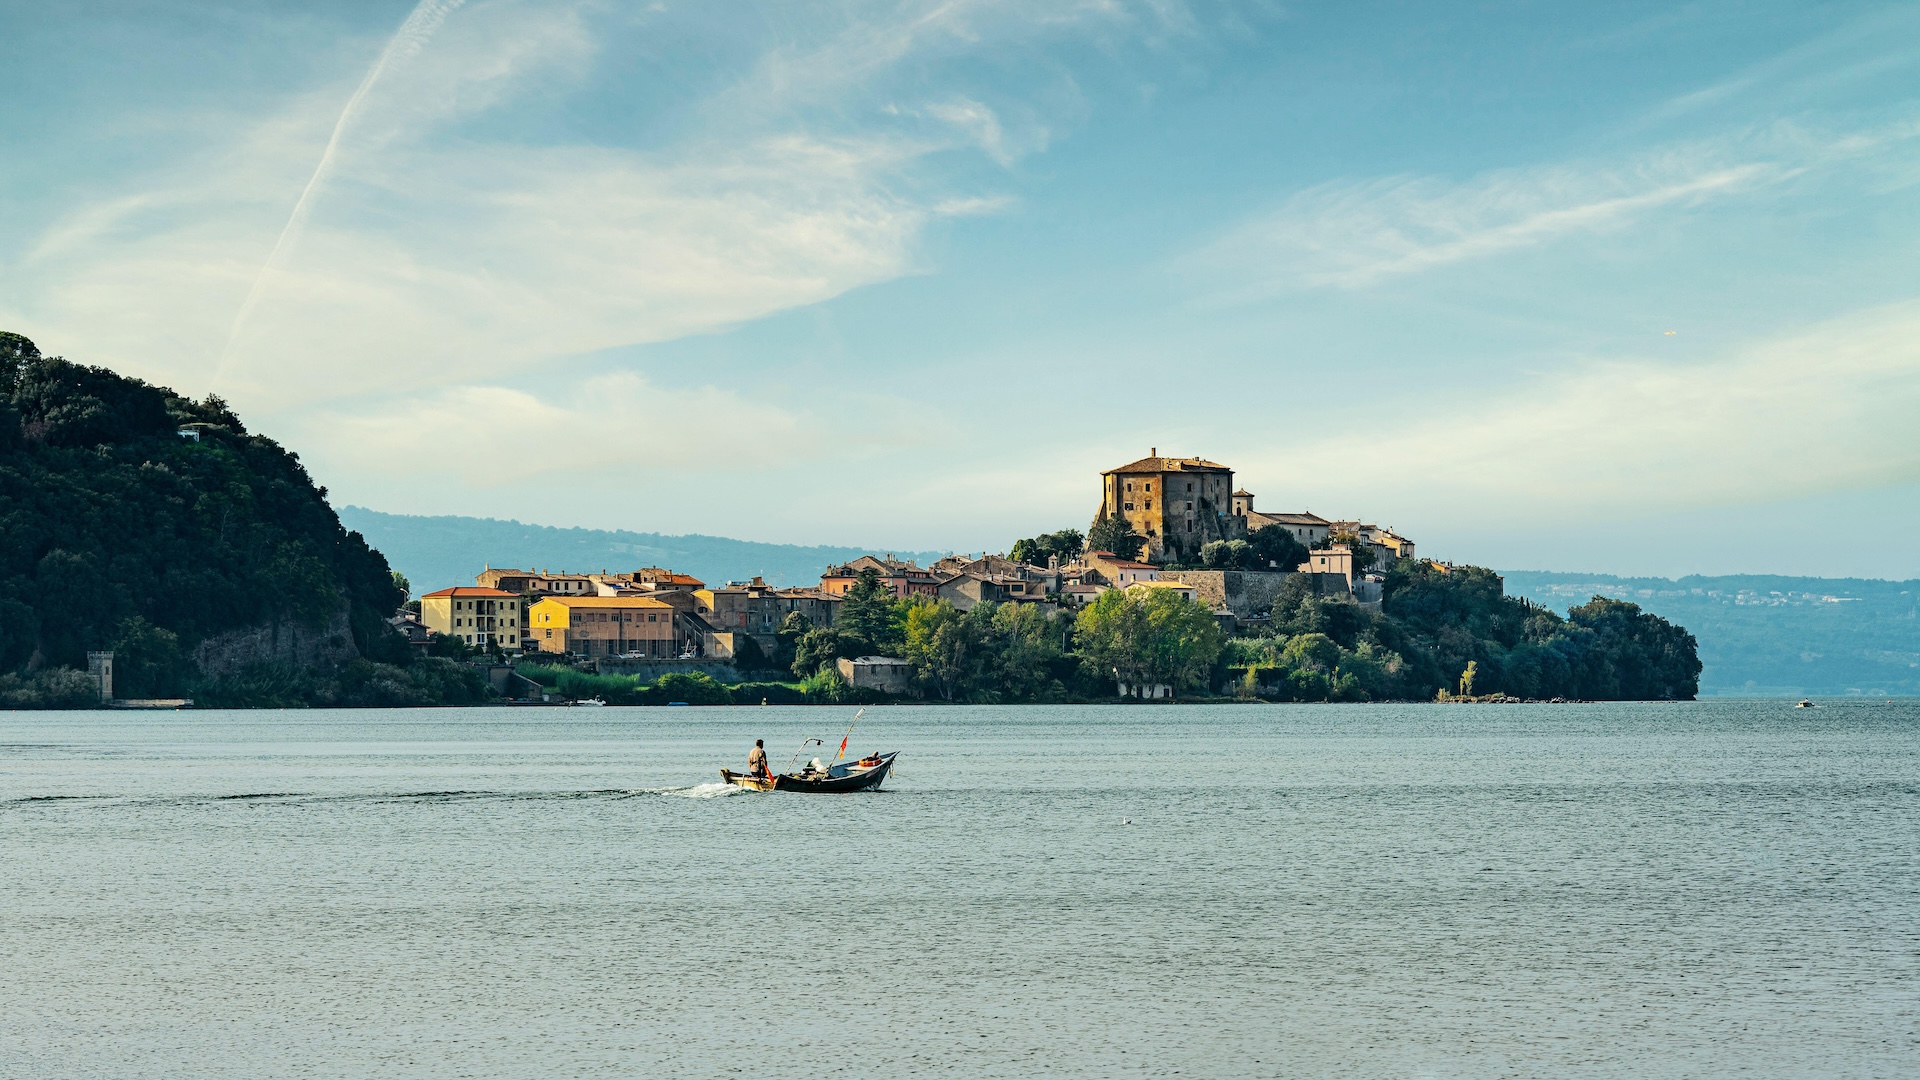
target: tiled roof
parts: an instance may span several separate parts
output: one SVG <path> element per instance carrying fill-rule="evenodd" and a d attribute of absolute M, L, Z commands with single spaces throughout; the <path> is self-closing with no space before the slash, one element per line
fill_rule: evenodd
<path fill-rule="evenodd" d="M 554 603 L 569 607 L 663 608 L 671 609 L 673 605 L 652 597 L 642 596 L 551 596 L 541 599 L 540 603 Z"/>
<path fill-rule="evenodd" d="M 1232 472 L 1229 466 L 1199 458 L 1178 458 L 1161 456 L 1143 458 L 1123 466 L 1104 471 L 1102 475 L 1121 473 L 1154 473 L 1176 471 L 1205 471 Z"/>
<path fill-rule="evenodd" d="M 419 598 L 424 599 L 430 597 L 485 598 L 519 598 L 520 594 L 496 589 L 481 587 L 452 587 L 424 594 Z"/>

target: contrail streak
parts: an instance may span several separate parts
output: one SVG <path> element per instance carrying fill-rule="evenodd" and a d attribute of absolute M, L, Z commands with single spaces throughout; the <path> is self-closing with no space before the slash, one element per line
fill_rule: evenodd
<path fill-rule="evenodd" d="M 273 247 L 231 324 L 211 383 L 217 384 L 227 371 L 235 341 L 264 292 L 267 281 L 298 238 L 308 214 L 311 201 L 329 173 L 338 148 L 368 94 L 394 59 L 416 55 L 440 26 L 466 0 L 420 0 L 362 80 L 340 114 L 315 169 L 303 189 Z"/>

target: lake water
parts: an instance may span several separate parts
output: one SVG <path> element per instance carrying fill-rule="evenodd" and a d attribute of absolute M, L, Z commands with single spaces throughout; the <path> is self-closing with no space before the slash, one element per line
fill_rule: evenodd
<path fill-rule="evenodd" d="M 1920 1066 L 1920 703 L 1842 702 L 1808 712 L 1775 701 L 1676 705 L 869 708 L 852 747 L 904 751 L 885 792 L 839 796 L 732 793 L 711 781 L 763 736 L 777 765 L 806 734 L 836 742 L 851 710 L 783 708 L 88 714 L 0 714 L 0 1074 L 9 1077 L 566 1077 L 867 1075 L 1308 1077 L 1913 1076 Z"/>

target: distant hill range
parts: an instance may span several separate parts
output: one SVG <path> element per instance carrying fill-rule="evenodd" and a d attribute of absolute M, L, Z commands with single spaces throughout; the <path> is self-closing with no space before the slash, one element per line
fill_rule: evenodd
<path fill-rule="evenodd" d="M 763 543 L 699 535 L 670 536 L 663 534 L 532 525 L 516 521 L 455 516 L 416 516 L 389 514 L 348 505 L 337 511 L 344 525 L 359 532 L 409 580 L 415 595 L 453 585 L 470 585 L 486 566 L 582 572 L 628 571 L 644 566 L 664 566 L 716 585 L 759 575 L 775 586 L 817 585 L 823 569 L 877 549 Z M 946 552 L 896 551 L 894 555 L 927 564 Z"/>
<path fill-rule="evenodd" d="M 1892 696 L 1920 694 L 1920 581 L 1760 576 L 1690 576 L 1675 580 L 1554 572 L 1502 571 L 1508 595 L 1523 596 L 1560 611 L 1598 595 L 1627 600 L 1688 629 L 1697 638 L 1703 667 L 1700 690 L 1703 696 L 1847 695 Z"/>
<path fill-rule="evenodd" d="M 1920 695 L 1920 582 L 1761 576 L 1686 577 L 1678 580 L 1557 572 L 1503 571 L 1508 594 L 1527 597 L 1562 612 L 1597 595 L 1629 600 L 1692 631 L 1700 643 L 1702 695 Z M 338 511 L 343 524 L 363 534 L 412 583 L 415 593 L 470 583 L 486 565 L 577 571 L 629 570 L 646 565 L 666 566 L 716 584 L 760 575 L 775 585 L 813 585 L 824 568 L 876 549 L 760 543 L 718 537 L 550 527 L 496 519 L 394 515 L 347 505 Z M 897 550 L 893 554 L 927 564 L 945 552 Z"/>

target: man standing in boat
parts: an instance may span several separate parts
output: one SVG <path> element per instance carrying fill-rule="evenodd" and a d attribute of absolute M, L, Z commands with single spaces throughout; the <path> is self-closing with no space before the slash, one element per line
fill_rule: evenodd
<path fill-rule="evenodd" d="M 748 763 L 750 775 L 765 778 L 772 778 L 764 748 L 763 740 L 756 739 L 754 747 L 750 750 Z"/>

